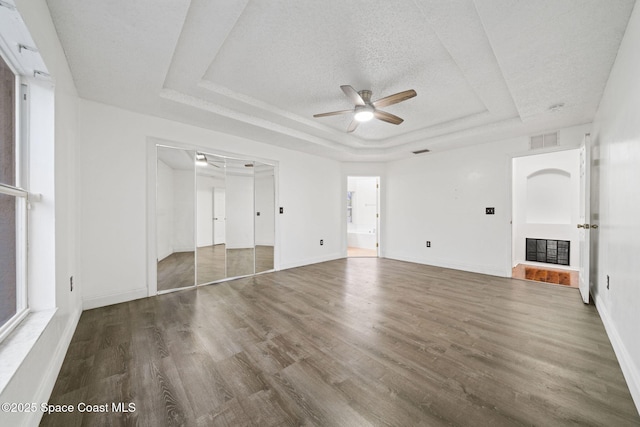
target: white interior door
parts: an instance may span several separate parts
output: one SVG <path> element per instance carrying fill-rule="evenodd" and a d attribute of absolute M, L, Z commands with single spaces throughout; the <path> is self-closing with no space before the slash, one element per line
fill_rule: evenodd
<path fill-rule="evenodd" d="M 213 204 L 212 193 L 212 189 L 198 189 L 196 195 L 197 211 L 197 247 L 203 247 L 213 245 L 213 232 L 212 228 L 213 226 L 209 219 L 213 216 L 212 202 Z"/>
<path fill-rule="evenodd" d="M 225 215 L 225 188 L 214 188 L 213 193 L 213 244 L 224 244 L 226 240 L 225 224 L 226 220 Z"/>
<path fill-rule="evenodd" d="M 589 303 L 590 279 L 589 275 L 590 269 L 589 265 L 590 261 L 590 195 L 590 135 L 586 134 L 580 149 L 580 203 L 579 224 L 576 225 L 580 229 L 579 236 L 579 249 L 580 253 L 579 270 L 579 288 L 583 301 L 587 304 Z"/>

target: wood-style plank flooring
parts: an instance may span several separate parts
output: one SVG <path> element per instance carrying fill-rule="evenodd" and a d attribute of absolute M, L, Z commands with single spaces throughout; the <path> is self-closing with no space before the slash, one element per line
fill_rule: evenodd
<path fill-rule="evenodd" d="M 321 426 L 414 425 L 508 426 L 527 425 L 550 426 L 572 425 L 613 426 L 640 425 L 639 417 L 595 307 L 583 305 L 576 289 L 457 271 L 378 258 L 350 258 L 276 272 L 86 311 L 81 318 L 50 399 L 51 404 L 135 402 L 135 413 L 81 413 L 44 415 L 41 426 L 111 425 L 264 426 L 295 425 Z"/>
<path fill-rule="evenodd" d="M 159 261 L 157 268 L 157 291 L 164 291 L 183 288 L 200 284 L 205 284 L 229 278 L 254 274 L 254 267 L 257 273 L 272 270 L 274 265 L 274 246 L 257 245 L 253 248 L 239 249 L 227 249 L 225 244 L 198 247 L 196 252 L 176 252 Z"/>

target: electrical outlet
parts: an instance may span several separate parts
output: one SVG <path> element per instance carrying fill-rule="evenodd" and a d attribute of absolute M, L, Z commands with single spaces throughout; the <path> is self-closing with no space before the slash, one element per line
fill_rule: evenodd
<path fill-rule="evenodd" d="M 72 293 L 73 289 L 73 276 L 70 276 L 70 290 Z"/>
<path fill-rule="evenodd" d="M 426 241 L 426 247 L 430 248 L 431 247 L 431 243 L 430 241 Z"/>
<path fill-rule="evenodd" d="M 322 246 L 324 244 L 324 240 L 322 239 L 320 239 L 320 245 Z"/>
<path fill-rule="evenodd" d="M 608 274 L 606 277 L 606 287 L 608 291 L 610 287 L 610 277 Z"/>
<path fill-rule="evenodd" d="M 279 208 L 279 213 L 282 214 L 284 213 L 284 208 L 282 207 Z"/>
<path fill-rule="evenodd" d="M 488 207 L 484 208 L 486 209 L 486 215 L 494 215 L 495 213 L 495 207 Z"/>

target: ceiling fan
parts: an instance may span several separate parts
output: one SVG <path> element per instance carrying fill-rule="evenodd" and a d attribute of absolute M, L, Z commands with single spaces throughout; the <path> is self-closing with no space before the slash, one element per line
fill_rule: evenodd
<path fill-rule="evenodd" d="M 342 85 L 341 88 L 349 100 L 355 104 L 353 109 L 345 110 L 316 114 L 312 117 L 316 118 L 336 115 L 349 114 L 354 114 L 353 119 L 347 128 L 347 132 L 353 132 L 358 126 L 360 122 L 368 121 L 374 118 L 393 124 L 398 125 L 404 122 L 402 118 L 378 109 L 401 102 L 416 96 L 416 91 L 412 89 L 397 93 L 377 100 L 372 102 L 371 99 L 372 91 L 366 90 L 356 91 L 351 85 Z"/>

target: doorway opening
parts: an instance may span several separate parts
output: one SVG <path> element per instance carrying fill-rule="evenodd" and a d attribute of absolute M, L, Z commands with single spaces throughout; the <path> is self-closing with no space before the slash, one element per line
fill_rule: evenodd
<path fill-rule="evenodd" d="M 348 176 L 347 181 L 347 257 L 377 257 L 379 253 L 379 205 L 379 177 L 374 177 Z"/>
<path fill-rule="evenodd" d="M 579 231 L 575 224 L 579 224 L 580 206 L 580 150 L 574 149 L 512 158 L 512 277 L 515 278 L 561 285 L 577 288 L 579 283 Z"/>

